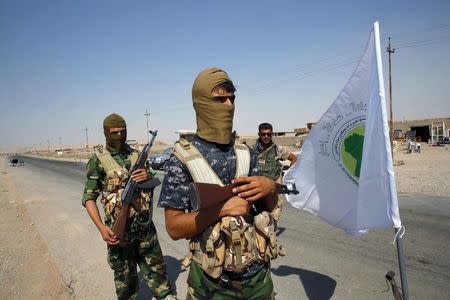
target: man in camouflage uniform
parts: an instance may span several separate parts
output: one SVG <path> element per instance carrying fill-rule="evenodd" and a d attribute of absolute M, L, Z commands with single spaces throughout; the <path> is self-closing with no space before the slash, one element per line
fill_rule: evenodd
<path fill-rule="evenodd" d="M 166 227 L 169 235 L 175 240 L 183 238 L 192 239 L 202 234 L 223 218 L 229 216 L 237 217 L 242 216 L 250 223 L 255 211 L 272 210 L 276 203 L 275 182 L 267 177 L 259 176 L 260 172 L 255 152 L 251 151 L 249 177 L 235 178 L 236 167 L 235 140 L 232 130 L 232 124 L 234 111 L 235 87 L 225 71 L 215 68 L 208 68 L 200 73 L 194 83 L 192 95 L 197 118 L 197 131 L 190 144 L 195 146 L 223 183 L 227 185 L 232 183 L 243 184 L 232 191 L 237 195 L 225 202 L 198 212 L 193 212 L 188 187 L 193 179 L 186 165 L 173 154 L 166 165 L 166 172 L 158 205 L 165 208 Z M 214 278 L 208 275 L 196 261 L 191 261 L 187 283 L 188 287 L 187 299 L 274 299 L 273 285 L 270 273 L 269 263 L 257 261 L 240 273 L 223 270 L 219 278 Z"/>
<path fill-rule="evenodd" d="M 259 128 L 258 134 L 259 138 L 253 146 L 253 148 L 258 154 L 258 161 L 260 165 L 262 175 L 269 177 L 278 182 L 281 182 L 282 168 L 280 161 L 289 160 L 291 166 L 297 161 L 297 157 L 294 153 L 290 152 L 288 148 L 284 146 L 280 146 L 275 144 L 272 139 L 273 131 L 273 126 L 269 123 L 260 123 Z"/>
<path fill-rule="evenodd" d="M 272 139 L 273 133 L 273 126 L 269 123 L 261 123 L 258 128 L 258 134 L 259 138 L 252 147 L 258 154 L 258 162 L 260 166 L 262 175 L 274 179 L 277 183 L 281 183 L 282 179 L 282 165 L 279 161 L 290 160 L 290 167 L 297 161 L 297 155 L 289 151 L 289 149 L 285 146 L 280 146 L 274 143 Z M 277 209 L 273 213 L 277 221 L 280 219 L 282 209 L 285 195 L 279 195 Z"/>
<path fill-rule="evenodd" d="M 163 255 L 159 244 L 155 227 L 150 217 L 152 207 L 151 200 L 153 189 L 142 189 L 137 200 L 138 208 L 130 207 L 129 218 L 126 225 L 124 241 L 119 242 L 111 228 L 120 211 L 121 205 L 120 196 L 129 177 L 128 172 L 132 167 L 133 159 L 137 158 L 137 151 L 131 148 L 126 142 L 126 124 L 123 118 L 116 114 L 112 114 L 105 118 L 103 125 L 106 139 L 106 151 L 96 152 L 89 161 L 87 165 L 87 178 L 81 205 L 86 207 L 87 212 L 100 232 L 103 239 L 107 244 L 107 260 L 114 273 L 116 292 L 118 299 L 135 299 L 138 291 L 138 282 L 137 265 L 141 271 L 154 296 L 158 299 L 176 299 L 167 276 Z M 138 169 L 131 174 L 131 178 L 138 183 L 148 180 L 151 176 L 146 169 Z M 103 224 L 96 204 L 96 200 L 100 194 L 105 213 L 105 223 Z M 116 169 L 110 173 L 104 165 L 114 165 L 121 169 Z"/>

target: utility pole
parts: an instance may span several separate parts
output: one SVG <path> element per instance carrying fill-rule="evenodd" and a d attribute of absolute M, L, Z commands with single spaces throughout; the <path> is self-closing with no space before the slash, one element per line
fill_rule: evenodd
<path fill-rule="evenodd" d="M 388 52 L 389 62 L 389 85 L 390 105 L 390 119 L 389 123 L 390 127 L 390 143 L 391 145 L 392 159 L 394 163 L 393 139 L 394 137 L 393 118 L 393 114 L 392 97 L 392 86 L 391 65 L 391 54 L 395 53 L 395 49 L 391 48 L 391 39 L 389 36 L 388 42 L 388 46 L 386 50 Z"/>
<path fill-rule="evenodd" d="M 87 128 L 83 129 L 85 131 L 86 137 L 86 148 L 89 152 L 89 148 L 88 144 L 89 146 L 88 139 L 88 128 L 86 127 Z"/>
<path fill-rule="evenodd" d="M 48 149 L 49 154 L 50 152 L 50 140 L 48 137 L 47 141 Z"/>
<path fill-rule="evenodd" d="M 146 124 L 147 132 L 146 130 L 147 138 L 147 143 L 150 143 L 149 130 L 149 120 L 150 112 L 149 114 L 148 109 L 146 109 L 146 113 L 144 114 L 146 118 Z"/>
<path fill-rule="evenodd" d="M 59 139 L 60 150 L 62 150 L 62 137 L 57 138 Z"/>

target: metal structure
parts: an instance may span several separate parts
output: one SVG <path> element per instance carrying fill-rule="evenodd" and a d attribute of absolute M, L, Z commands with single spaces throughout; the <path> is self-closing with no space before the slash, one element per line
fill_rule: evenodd
<path fill-rule="evenodd" d="M 395 51 L 396 50 L 391 48 L 391 39 L 389 36 L 388 42 L 388 46 L 386 50 L 388 52 L 389 62 L 389 85 L 390 105 L 390 118 L 389 122 L 390 132 L 390 138 L 391 150 L 392 158 L 394 161 L 393 142 L 394 131 L 393 124 L 393 116 L 392 95 L 392 86 L 391 65 L 391 56 Z"/>
<path fill-rule="evenodd" d="M 147 134 L 147 143 L 150 143 L 150 139 L 149 124 L 149 120 L 150 112 L 149 114 L 148 109 L 146 109 L 146 113 L 144 114 L 146 118 L 146 126 L 147 132 L 146 130 Z"/>

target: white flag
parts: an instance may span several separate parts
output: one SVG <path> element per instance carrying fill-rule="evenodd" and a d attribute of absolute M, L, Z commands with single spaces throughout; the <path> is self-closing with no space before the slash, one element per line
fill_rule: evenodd
<path fill-rule="evenodd" d="M 287 196 L 288 202 L 297 208 L 306 210 L 322 218 L 327 222 L 352 234 L 361 234 L 372 228 L 393 227 L 401 227 L 392 161 L 387 119 L 378 22 L 376 22 L 366 45 L 365 50 L 354 72 L 342 91 L 331 106 L 321 118 L 305 139 L 299 158 L 295 165 L 289 169 L 284 178 L 284 184 L 295 184 L 300 194 Z"/>

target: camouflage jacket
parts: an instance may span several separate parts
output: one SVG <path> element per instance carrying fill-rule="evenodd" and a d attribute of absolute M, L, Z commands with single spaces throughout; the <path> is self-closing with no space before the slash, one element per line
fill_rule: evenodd
<path fill-rule="evenodd" d="M 166 171 L 158 204 L 159 207 L 167 207 L 184 210 L 191 210 L 188 187 L 193 180 L 186 166 L 176 157 L 172 154 L 166 166 Z M 225 185 L 231 184 L 231 180 L 235 178 L 236 164 L 236 156 L 234 150 L 234 141 L 228 145 L 220 145 L 215 143 L 211 143 L 202 139 L 195 135 L 191 142 L 200 152 L 211 166 L 214 171 Z M 249 176 L 253 176 L 260 175 L 260 169 L 258 164 L 256 152 L 250 149 L 251 157 Z"/>
<path fill-rule="evenodd" d="M 106 191 L 106 185 L 107 181 L 106 174 L 96 155 L 93 155 L 87 164 L 86 168 L 87 170 L 87 177 L 82 198 L 82 205 L 85 206 L 86 201 L 91 200 L 96 201 L 99 196 L 104 199 L 108 193 Z M 142 240 L 148 238 L 149 228 L 151 221 L 149 217 L 149 210 L 147 209 L 136 213 L 133 217 L 128 220 L 125 233 L 125 241 Z M 130 170 L 131 164 L 129 157 L 134 150 L 130 150 L 130 153 L 113 153 L 111 154 L 113 158 L 120 166 L 124 166 L 128 170 Z M 149 191 L 144 193 L 146 201 L 148 203 L 147 207 L 151 208 L 151 195 L 153 194 Z M 113 225 L 113 221 L 106 213 L 104 218 L 105 225 L 110 227 Z"/>
<path fill-rule="evenodd" d="M 284 146 L 277 145 L 272 142 L 269 147 L 264 147 L 258 139 L 252 147 L 258 154 L 258 159 L 261 170 L 261 174 L 277 181 L 280 177 L 282 173 L 282 164 L 279 162 L 288 159 L 290 152 L 288 148 Z"/>

